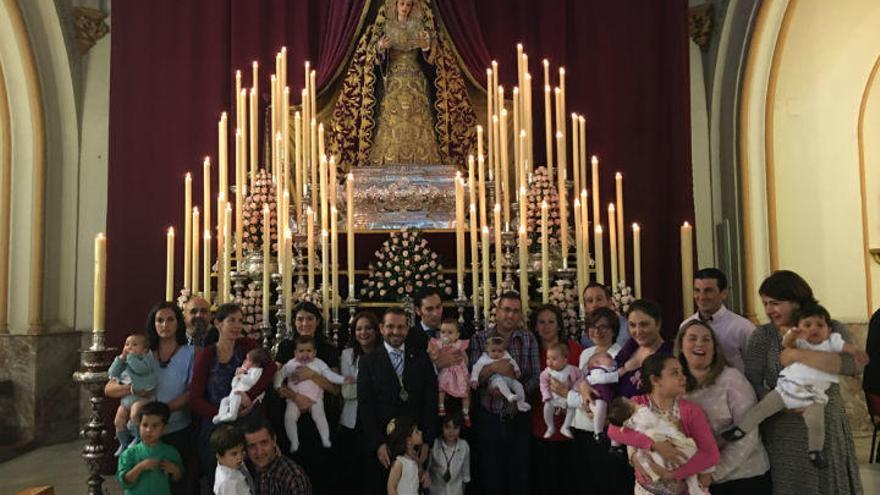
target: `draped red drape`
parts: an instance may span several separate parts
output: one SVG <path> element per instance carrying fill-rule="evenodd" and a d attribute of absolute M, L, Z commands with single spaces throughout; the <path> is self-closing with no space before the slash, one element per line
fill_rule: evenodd
<path fill-rule="evenodd" d="M 183 174 L 194 171 L 193 204 L 201 206 L 201 160 L 204 155 L 216 156 L 217 121 L 222 110 L 229 109 L 234 86 L 233 70 L 242 69 L 244 86 L 251 86 L 250 61 L 259 60 L 262 106 L 268 101 L 268 74 L 274 71 L 274 54 L 282 45 L 288 47 L 288 77 L 295 104 L 303 81 L 303 59 L 317 65 L 319 91 L 334 74 L 354 39 L 366 0 L 189 0 L 114 3 L 111 66 L 110 152 L 108 214 L 109 257 L 107 321 L 112 342 L 141 324 L 148 307 L 164 298 L 164 232 L 168 225 L 183 226 Z M 588 116 L 588 152 L 602 159 L 602 202 L 612 200 L 614 170 L 624 172 L 627 221 L 642 224 L 644 294 L 663 302 L 671 324 L 681 315 L 677 225 L 692 217 L 686 1 L 637 0 L 544 0 L 437 0 L 437 8 L 468 70 L 481 82 L 491 56 L 501 63 L 502 83 L 509 88 L 516 82 L 515 42 L 523 42 L 530 57 L 537 125 L 543 121 L 541 57 L 567 68 L 568 109 Z M 536 157 L 543 157 L 542 126 L 536 126 Z M 177 262 L 177 281 L 181 281 L 182 262 Z"/>

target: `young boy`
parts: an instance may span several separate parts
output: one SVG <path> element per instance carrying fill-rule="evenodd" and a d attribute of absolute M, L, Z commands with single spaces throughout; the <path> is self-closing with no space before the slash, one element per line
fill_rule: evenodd
<path fill-rule="evenodd" d="M 803 409 L 803 416 L 807 430 L 809 459 L 818 468 L 827 467 L 827 462 L 822 453 L 825 435 L 824 408 L 829 399 L 826 393 L 831 384 L 840 382 L 838 375 L 825 372 L 797 362 L 784 368 L 780 373 L 775 389 L 771 391 L 743 416 L 737 425 L 722 433 L 722 437 L 729 441 L 741 440 L 748 432 L 753 431 L 763 420 L 784 409 Z M 867 362 L 867 355 L 852 344 L 845 342 L 839 333 L 832 333 L 830 316 L 827 310 L 819 304 L 802 306 L 796 315 L 797 326 L 787 331 L 782 342 L 784 347 L 838 353 L 842 352 L 851 354 L 859 364 Z"/>
<path fill-rule="evenodd" d="M 170 480 L 178 481 L 182 476 L 182 458 L 175 448 L 161 442 L 161 437 L 170 416 L 170 408 L 162 402 L 154 401 L 143 406 L 140 415 L 139 431 L 141 442 L 130 445 L 121 455 L 118 462 L 117 477 L 126 495 L 171 495 Z"/>
<path fill-rule="evenodd" d="M 210 435 L 209 444 L 217 459 L 217 465 L 215 473 L 214 491 L 215 495 L 250 495 L 256 492 L 253 480 L 243 461 L 245 456 L 245 439 L 242 431 L 231 425 L 221 425 Z"/>

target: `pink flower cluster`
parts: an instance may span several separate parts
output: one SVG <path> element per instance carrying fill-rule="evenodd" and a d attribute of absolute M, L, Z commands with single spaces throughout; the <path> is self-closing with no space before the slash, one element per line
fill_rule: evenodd
<path fill-rule="evenodd" d="M 447 294 L 451 294 L 453 290 L 442 275 L 442 265 L 436 252 L 431 249 L 419 231 L 405 228 L 392 234 L 375 253 L 375 261 L 369 265 L 369 275 L 364 282 L 364 286 L 361 290 L 361 297 L 366 300 L 397 301 L 406 296 L 411 297 L 418 290 L 427 286 L 434 286 Z"/>
<path fill-rule="evenodd" d="M 550 289 L 549 302 L 554 305 L 561 311 L 563 316 L 562 327 L 562 331 L 565 336 L 572 338 L 579 338 L 580 329 L 578 327 L 578 310 L 577 293 L 570 280 L 558 279 Z"/>
<path fill-rule="evenodd" d="M 546 201 L 548 205 L 548 242 L 551 247 L 559 243 L 561 224 L 559 209 L 559 199 L 556 186 L 549 175 L 546 167 L 539 167 L 534 172 L 533 179 L 528 192 L 527 215 L 527 227 L 530 251 L 534 252 L 540 249 L 541 229 L 541 201 Z"/>
<path fill-rule="evenodd" d="M 268 203 L 270 212 L 270 220 L 271 252 L 276 254 L 278 238 L 276 203 L 276 187 L 272 179 L 262 168 L 258 173 L 256 180 L 245 201 L 243 208 L 243 248 L 245 252 L 261 251 L 263 244 L 263 206 Z"/>

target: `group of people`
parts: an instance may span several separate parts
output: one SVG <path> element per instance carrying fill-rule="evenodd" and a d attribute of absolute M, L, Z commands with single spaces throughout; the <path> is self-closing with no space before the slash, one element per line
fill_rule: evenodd
<path fill-rule="evenodd" d="M 212 314 L 206 301 L 194 296 L 182 308 L 165 301 L 149 313 L 145 334 L 132 334 L 114 364 L 105 393 L 121 400 L 114 424 L 120 444 L 117 478 L 128 493 L 193 493 L 200 489 L 222 494 L 388 493 L 393 494 L 521 493 L 700 494 L 860 494 L 861 488 L 852 437 L 837 384 L 839 376 L 859 374 L 869 357 L 851 344 L 847 329 L 818 304 L 808 283 L 792 271 L 777 271 L 764 280 L 759 291 L 769 323 L 758 326 L 724 307 L 729 285 L 723 272 L 710 267 L 695 273 L 694 298 L 698 311 L 683 322 L 673 338 L 664 337 L 661 309 L 649 300 L 636 300 L 620 315 L 614 310 L 609 288 L 592 282 L 584 291 L 585 330 L 580 338 L 564 334 L 561 310 L 551 304 L 534 308 L 526 322 L 518 293 L 502 293 L 495 304 L 492 325 L 469 336 L 457 320 L 445 319 L 441 291 L 425 288 L 414 299 L 417 324 L 401 308 L 388 308 L 380 318 L 367 310 L 356 314 L 341 352 L 325 338 L 320 308 L 306 301 L 294 307 L 294 338 L 279 342 L 274 357 L 243 333 L 241 308 L 225 303 Z"/>

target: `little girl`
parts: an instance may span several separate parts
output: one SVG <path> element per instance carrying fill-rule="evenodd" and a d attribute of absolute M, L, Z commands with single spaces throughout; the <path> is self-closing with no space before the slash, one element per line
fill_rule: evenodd
<path fill-rule="evenodd" d="M 462 419 L 458 414 L 452 414 L 443 418 L 442 425 L 442 438 L 435 439 L 431 452 L 429 463 L 429 471 L 431 479 L 430 491 L 431 495 L 463 495 L 465 491 L 465 484 L 470 483 L 470 470 L 469 445 L 466 440 L 460 438 Z"/>
<path fill-rule="evenodd" d="M 556 432 L 554 417 L 557 408 L 566 410 L 565 418 L 559 433 L 569 438 L 574 438 L 570 428 L 574 416 L 575 408 L 568 407 L 566 398 L 551 392 L 551 378 L 555 379 L 571 388 L 582 379 L 581 372 L 576 366 L 568 364 L 568 348 L 565 344 L 558 342 L 549 346 L 546 351 L 546 361 L 547 367 L 541 372 L 539 381 L 543 404 L 543 415 L 547 429 L 544 435 L 545 440 L 551 438 Z"/>
<path fill-rule="evenodd" d="M 468 384 L 468 373 L 466 361 L 462 359 L 462 362 L 440 369 L 438 376 L 438 414 L 442 417 L 446 415 L 445 404 L 446 394 L 462 399 L 462 411 L 464 418 L 464 425 L 471 427 L 471 421 L 469 413 L 470 398 Z M 444 319 L 440 327 L 441 338 L 432 338 L 428 345 L 428 353 L 432 360 L 436 363 L 441 351 L 454 350 L 465 351 L 469 344 L 469 340 L 459 340 L 460 334 L 458 323 L 455 319 Z"/>
<path fill-rule="evenodd" d="M 386 431 L 388 437 L 386 444 L 389 450 L 389 455 L 395 459 L 391 467 L 387 484 L 387 495 L 418 495 L 420 483 L 418 455 L 419 448 L 423 443 L 422 433 L 414 422 L 407 417 L 403 416 L 391 420 L 387 426 Z"/>
<path fill-rule="evenodd" d="M 489 364 L 501 360 L 506 360 L 511 364 L 517 377 L 521 376 L 521 371 L 517 363 L 506 350 L 504 337 L 499 336 L 492 336 L 487 339 L 486 350 L 473 365 L 471 376 L 471 387 L 475 389 L 479 386 L 479 376 L 483 368 Z M 493 374 L 488 381 L 490 387 L 495 387 L 511 403 L 516 402 L 517 409 L 522 412 L 530 411 L 531 407 L 526 400 L 523 386 L 517 379 L 499 374 Z"/>
<path fill-rule="evenodd" d="M 595 353 L 587 362 L 587 372 L 586 377 L 587 381 L 598 394 L 591 404 L 590 410 L 596 430 L 595 436 L 597 440 L 601 437 L 606 425 L 607 411 L 608 407 L 615 395 L 615 386 L 619 378 L 615 361 L 608 353 Z"/>
<path fill-rule="evenodd" d="M 623 397 L 618 397 L 611 402 L 608 413 L 608 421 L 616 426 L 633 430 L 648 436 L 655 442 L 670 440 L 680 452 L 689 460 L 698 450 L 695 442 L 692 438 L 688 437 L 674 424 L 668 418 L 655 413 L 649 406 L 642 406 L 631 400 Z M 665 482 L 651 469 L 646 459 L 650 457 L 656 464 L 669 468 L 662 457 L 658 453 L 641 449 L 637 449 L 635 453 L 640 465 L 653 482 L 661 485 Z M 698 477 L 694 474 L 686 479 L 687 493 L 691 495 L 708 494 L 699 482 Z M 657 493 L 663 493 L 662 488 L 658 487 Z M 715 471 L 711 467 L 707 472 Z"/>
<path fill-rule="evenodd" d="M 157 385 L 159 365 L 149 348 L 149 343 L 146 335 L 139 333 L 133 333 L 126 338 L 124 346 L 119 356 L 115 358 L 108 371 L 109 377 L 114 379 L 121 384 L 130 386 L 129 394 L 123 397 L 117 410 L 114 423 L 119 446 L 115 454 L 118 458 L 132 440 L 133 436 L 130 429 L 136 429 L 138 425 L 140 410 L 146 404 L 154 400 L 153 392 Z M 141 395 L 142 392 L 152 392 L 146 396 Z"/>
<path fill-rule="evenodd" d="M 305 366 L 320 374 L 331 382 L 337 384 L 349 383 L 353 381 L 336 373 L 322 360 L 316 357 L 316 345 L 313 336 L 301 335 L 295 339 L 295 347 L 294 358 L 287 362 L 276 374 L 274 378 L 274 385 L 276 389 L 300 367 Z M 308 398 L 312 403 L 309 410 L 325 448 L 331 447 L 329 427 L 324 410 L 323 397 L 323 389 L 312 380 L 306 380 L 295 383 L 291 380 L 287 380 L 289 389 Z M 292 400 L 288 399 L 285 414 L 285 429 L 291 445 L 290 452 L 295 453 L 299 447 L 297 422 L 301 414 L 299 406 Z"/>
<path fill-rule="evenodd" d="M 213 419 L 214 424 L 225 422 L 234 422 L 238 417 L 238 412 L 241 402 L 241 394 L 247 393 L 257 382 L 263 373 L 263 368 L 271 359 L 268 352 L 262 348 L 254 348 L 248 352 L 242 366 L 236 369 L 235 374 L 231 382 L 231 391 L 229 395 L 221 400 L 217 414 Z M 256 399 L 261 400 L 264 394 Z"/>

